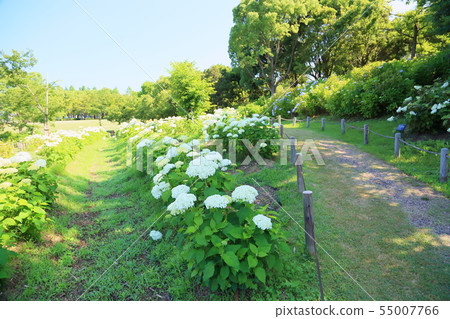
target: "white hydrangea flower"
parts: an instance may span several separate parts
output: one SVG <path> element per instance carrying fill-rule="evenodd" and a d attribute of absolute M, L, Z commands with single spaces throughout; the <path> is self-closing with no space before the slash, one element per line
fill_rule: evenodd
<path fill-rule="evenodd" d="M 414 116 L 417 114 L 413 111 L 410 111 L 409 114 Z"/>
<path fill-rule="evenodd" d="M 211 152 L 206 152 L 205 158 L 208 160 L 213 161 L 221 161 L 223 158 L 221 154 L 216 151 L 209 151 Z"/>
<path fill-rule="evenodd" d="M 178 155 L 178 151 L 176 147 L 172 147 L 168 149 L 166 156 L 166 158 L 170 159 L 177 156 Z"/>
<path fill-rule="evenodd" d="M 162 237 L 162 233 L 158 231 L 152 230 L 149 235 L 154 241 L 160 240 Z"/>
<path fill-rule="evenodd" d="M 419 85 L 415 85 L 417 86 L 414 86 L 414 89 L 418 90 L 422 88 L 423 87 Z"/>
<path fill-rule="evenodd" d="M 201 179 L 205 179 L 215 174 L 217 167 L 218 169 L 218 165 L 215 161 L 211 161 L 202 156 L 199 157 L 194 159 L 190 162 L 188 167 L 186 171 L 186 174 L 191 177 L 198 177 Z"/>
<path fill-rule="evenodd" d="M 164 140 L 163 138 L 162 143 L 167 144 L 172 144 L 172 145 L 177 143 L 179 142 L 175 139 L 171 137 L 164 137 Z"/>
<path fill-rule="evenodd" d="M 230 133 L 229 133 L 225 136 L 230 137 L 234 134 Z"/>
<path fill-rule="evenodd" d="M 273 126 L 274 127 L 278 127 L 280 125 L 278 123 L 274 123 Z"/>
<path fill-rule="evenodd" d="M 445 89 L 449 84 L 450 83 L 446 82 L 440 87 L 443 89 Z"/>
<path fill-rule="evenodd" d="M 195 202 L 197 199 L 195 195 L 193 194 L 185 193 L 181 193 L 176 199 L 176 200 L 167 207 L 167 210 L 170 211 L 171 215 L 176 215 L 180 214 L 184 212 L 188 209 L 194 206 Z"/>
<path fill-rule="evenodd" d="M 391 116 L 391 117 L 386 120 L 388 121 L 393 121 L 395 119 L 394 116 Z"/>
<path fill-rule="evenodd" d="M 0 169 L 0 174 L 14 174 L 18 172 L 19 171 L 15 168 L 7 168 L 5 169 Z"/>
<path fill-rule="evenodd" d="M 32 155 L 27 152 L 19 152 L 9 159 L 12 163 L 19 163 L 29 161 L 33 160 L 32 159 Z"/>
<path fill-rule="evenodd" d="M 176 167 L 175 164 L 174 164 L 168 163 L 170 164 L 166 164 L 163 168 L 160 173 L 163 175 L 165 175 L 169 173 L 171 169 L 175 168 Z"/>
<path fill-rule="evenodd" d="M 39 159 L 35 161 L 33 165 L 40 167 L 46 167 L 47 165 L 47 163 L 45 159 Z"/>
<path fill-rule="evenodd" d="M 184 193 L 188 193 L 190 191 L 190 187 L 185 185 L 178 185 L 172 189 L 171 194 L 172 198 L 176 199 L 178 196 Z"/>
<path fill-rule="evenodd" d="M 412 97 L 409 97 L 405 99 L 404 102 L 405 103 L 410 102 L 412 99 Z"/>
<path fill-rule="evenodd" d="M 157 159 L 155 162 L 158 168 L 160 168 L 160 169 L 169 163 L 171 161 L 167 158 L 163 158 L 159 160 Z"/>
<path fill-rule="evenodd" d="M 219 137 L 219 135 L 216 134 L 211 137 L 214 139 L 220 138 Z"/>
<path fill-rule="evenodd" d="M 0 184 L 0 190 L 1 188 L 6 189 L 12 186 L 12 183 L 8 182 L 4 182 Z"/>
<path fill-rule="evenodd" d="M 257 190 L 253 187 L 248 185 L 244 185 L 237 187 L 232 193 L 232 197 L 233 201 L 244 201 L 249 203 L 253 203 L 258 195 L 258 194 Z"/>
<path fill-rule="evenodd" d="M 179 154 L 183 153 L 187 153 L 192 150 L 192 147 L 189 145 L 185 143 L 184 143 L 179 146 L 178 146 L 177 150 Z"/>
<path fill-rule="evenodd" d="M 31 182 L 31 179 L 25 178 L 27 179 L 23 179 L 22 178 L 21 183 L 25 184 L 29 184 L 27 185 L 31 184 L 32 180 Z"/>
<path fill-rule="evenodd" d="M 144 139 L 142 139 L 136 146 L 136 148 L 140 148 L 147 147 L 151 146 L 154 142 L 154 140 Z"/>
<path fill-rule="evenodd" d="M 257 214 L 259 215 L 254 216 L 252 220 L 256 225 L 259 228 L 263 230 L 271 229 L 272 227 L 272 222 L 270 218 L 261 214 Z"/>
<path fill-rule="evenodd" d="M 230 196 L 224 196 L 220 195 L 216 194 L 218 195 L 212 195 L 206 198 L 204 202 L 205 205 L 207 209 L 214 208 L 226 208 L 227 206 L 231 201 L 231 200 Z"/>
<path fill-rule="evenodd" d="M 238 134 L 241 134 L 245 132 L 245 130 L 243 129 L 239 129 L 238 132 Z"/>
<path fill-rule="evenodd" d="M 153 183 L 156 184 L 160 182 L 162 180 L 163 176 L 162 174 L 156 174 L 153 178 Z"/>
<path fill-rule="evenodd" d="M 162 193 L 170 189 L 170 184 L 166 182 L 162 182 L 157 184 L 152 188 L 151 193 L 155 199 L 159 199 L 161 197 Z"/>
<path fill-rule="evenodd" d="M 12 162 L 8 159 L 0 158 L 0 167 L 7 166 L 9 166 Z"/>
<path fill-rule="evenodd" d="M 261 149 L 262 148 L 263 148 L 267 146 L 267 144 L 263 142 L 260 144 Z"/>
<path fill-rule="evenodd" d="M 176 169 L 177 168 L 180 168 L 184 163 L 181 161 L 177 161 L 175 164 Z"/>

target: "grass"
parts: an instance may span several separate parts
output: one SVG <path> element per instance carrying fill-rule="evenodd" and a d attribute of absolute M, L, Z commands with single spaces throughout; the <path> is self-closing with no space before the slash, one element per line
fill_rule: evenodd
<path fill-rule="evenodd" d="M 439 183 L 440 156 L 418 151 L 406 145 L 401 145 L 401 155 L 398 159 L 394 157 L 394 140 L 381 137 L 369 133 L 369 144 L 364 145 L 363 135 L 362 131 L 346 127 L 345 134 L 341 134 L 340 123 L 336 124 L 326 123 L 324 131 L 321 131 L 321 126 L 320 119 L 315 119 L 316 121 L 310 123 L 308 130 L 318 133 L 323 136 L 329 137 L 355 145 L 362 150 L 371 154 L 395 166 L 407 174 L 412 176 L 417 179 L 430 185 L 435 189 L 450 197 L 450 182 L 443 183 Z M 397 121 L 389 122 L 384 119 L 373 119 L 371 120 L 348 122 L 351 126 L 361 127 L 365 124 L 369 124 L 369 129 L 383 135 L 390 136 L 394 136 L 396 128 L 401 122 Z M 450 148 L 450 143 L 448 138 L 439 142 L 431 141 L 427 143 L 431 146 L 420 145 L 422 148 L 439 153 L 441 147 L 445 147 Z M 306 129 L 306 122 L 303 121 L 296 124 L 296 128 Z M 287 128 L 292 128 L 292 122 L 283 122 Z M 417 144 L 417 142 L 409 142 L 413 144 Z M 408 140 L 407 137 L 403 138 Z"/>
<path fill-rule="evenodd" d="M 8 300 L 74 300 L 81 296 L 80 300 L 234 300 L 234 293 L 212 293 L 186 277 L 186 266 L 175 247 L 174 234 L 158 222 L 153 228 L 163 231 L 164 239 L 157 243 L 148 238 L 148 229 L 165 208 L 150 196 L 150 178 L 124 165 L 124 145 L 110 139 L 85 147 L 59 176 L 59 195 L 56 208 L 51 217 L 54 221 L 43 235 L 42 243 L 27 242 L 16 248 L 20 255 L 14 260 L 15 273 L 4 291 Z M 375 194 L 368 194 L 352 180 L 357 177 L 351 169 L 334 165 L 319 166 L 313 162 L 305 162 L 304 170 L 307 188 L 314 192 L 316 237 L 322 248 L 319 252 L 326 300 L 370 300 L 371 296 L 377 300 L 449 300 L 448 284 L 450 271 L 444 257 L 448 249 L 440 238 L 427 229 L 416 229 L 410 225 L 405 211 Z M 275 164 L 273 168 L 261 167 L 255 174 L 243 172 L 235 175 L 238 182 L 275 188 L 277 200 L 283 205 L 279 212 L 292 252 L 283 254 L 284 271 L 270 275 L 266 285 L 261 285 L 257 291 L 248 291 L 240 295 L 240 300 L 319 300 L 314 262 L 303 253 L 304 234 L 295 221 L 303 224 L 301 196 L 295 189 L 296 185 L 294 167 Z M 313 138 L 319 135 L 313 131 L 300 130 L 296 132 L 304 138 Z M 367 292 L 363 291 L 325 252 L 329 253 Z M 125 250 L 127 252 L 102 277 L 101 275 Z"/>
<path fill-rule="evenodd" d="M 59 196 L 56 209 L 51 217 L 54 221 L 43 235 L 43 241 L 38 243 L 25 243 L 16 248 L 19 254 L 14 263 L 15 273 L 4 292 L 9 300 L 74 300 L 81 296 L 80 300 L 234 300 L 234 293 L 212 293 L 198 284 L 195 280 L 186 278 L 186 265 L 175 247 L 174 233 L 163 227 L 164 223 L 158 222 L 153 228 L 163 231 L 165 238 L 159 242 L 154 242 L 148 237 L 149 228 L 164 210 L 164 206 L 150 196 L 151 179 L 124 165 L 124 144 L 117 145 L 110 139 L 87 147 L 68 165 L 59 179 Z M 297 246 L 297 254 L 288 253 L 284 258 L 285 266 L 283 273 L 269 276 L 267 285 L 256 291 L 248 291 L 240 294 L 240 300 L 296 300 L 317 300 L 319 296 L 313 261 L 302 252 L 301 240 L 292 245 Z M 126 254 L 97 281 L 101 275 L 125 250 Z M 292 238 L 294 243 L 299 236 L 296 230 Z"/>

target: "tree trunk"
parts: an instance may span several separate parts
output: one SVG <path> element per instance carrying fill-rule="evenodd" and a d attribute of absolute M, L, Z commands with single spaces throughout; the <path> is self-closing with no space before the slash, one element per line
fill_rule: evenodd
<path fill-rule="evenodd" d="M 412 40 L 411 57 L 411 59 L 414 59 L 416 55 L 417 46 L 419 30 L 418 25 L 418 23 L 415 23 L 414 26 L 414 32 Z"/>
<path fill-rule="evenodd" d="M 46 113 L 44 116 L 44 132 L 45 136 L 48 136 L 49 134 L 49 123 L 48 116 Z"/>

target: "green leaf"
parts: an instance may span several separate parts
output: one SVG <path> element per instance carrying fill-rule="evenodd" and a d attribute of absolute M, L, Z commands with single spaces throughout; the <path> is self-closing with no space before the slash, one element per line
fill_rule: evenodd
<path fill-rule="evenodd" d="M 257 267 L 256 269 L 255 267 L 254 273 L 255 271 L 255 276 L 263 283 L 265 283 L 266 278 L 266 274 L 265 270 L 261 267 Z"/>
<path fill-rule="evenodd" d="M 203 220 L 203 219 L 201 215 L 198 215 L 194 217 L 194 223 L 198 228 L 201 224 L 202 226 Z"/>
<path fill-rule="evenodd" d="M 189 234 L 194 233 L 198 230 L 197 229 L 195 226 L 190 226 L 186 229 L 185 234 Z"/>
<path fill-rule="evenodd" d="M 213 244 L 213 245 L 217 247 L 222 246 L 222 239 L 216 235 L 212 235 L 211 240 L 211 241 Z"/>
<path fill-rule="evenodd" d="M 222 268 L 221 266 L 220 273 L 220 277 L 224 279 L 225 279 L 229 276 L 230 272 L 230 270 L 228 266 L 223 266 Z"/>
<path fill-rule="evenodd" d="M 19 199 L 18 202 L 19 205 L 24 206 L 28 206 L 29 204 L 27 200 L 23 199 Z"/>
<path fill-rule="evenodd" d="M 223 218 L 223 213 L 220 211 L 215 211 L 213 214 L 213 220 L 217 223 L 215 224 L 220 224 L 222 222 Z"/>
<path fill-rule="evenodd" d="M 171 196 L 171 190 L 166 190 L 168 191 L 164 191 L 161 196 L 162 200 L 165 202 L 167 202 Z"/>
<path fill-rule="evenodd" d="M 276 257 L 272 254 L 268 256 L 267 255 L 266 262 L 267 260 L 267 264 L 269 268 L 273 268 L 276 262 Z"/>
<path fill-rule="evenodd" d="M 247 280 L 247 276 L 246 274 L 241 272 L 241 273 L 238 274 L 238 280 L 239 284 L 242 284 L 246 282 Z"/>
<path fill-rule="evenodd" d="M 236 255 L 233 252 L 229 251 L 221 255 L 222 258 L 227 265 L 236 269 L 238 269 L 240 264 L 238 259 Z"/>
<path fill-rule="evenodd" d="M 251 244 L 249 244 L 249 246 L 250 250 L 253 254 L 258 255 L 258 249 L 255 245 Z"/>
<path fill-rule="evenodd" d="M 205 238 L 201 233 L 197 233 L 194 238 L 197 244 L 201 246 L 207 246 L 208 244 Z"/>
<path fill-rule="evenodd" d="M 204 194 L 207 198 L 208 197 L 212 195 L 221 194 L 221 193 L 217 188 L 213 187 L 210 187 L 205 189 Z"/>
<path fill-rule="evenodd" d="M 242 239 L 243 237 L 243 232 L 241 227 L 234 227 L 230 229 L 229 232 L 230 235 L 237 239 Z"/>
<path fill-rule="evenodd" d="M 252 268 L 257 266 L 258 262 L 257 258 L 252 255 L 250 255 L 247 257 L 247 261 L 250 268 Z"/>
<path fill-rule="evenodd" d="M 17 224 L 15 220 L 11 218 L 7 218 L 3 220 L 2 223 L 3 225 L 8 226 L 13 226 Z"/>
<path fill-rule="evenodd" d="M 41 189 L 41 191 L 46 193 L 47 191 L 48 193 L 48 188 L 43 184 L 39 184 L 38 187 L 40 191 Z"/>
<path fill-rule="evenodd" d="M 203 249 L 198 249 L 194 251 L 196 252 L 195 253 L 194 255 L 197 262 L 198 263 L 199 263 L 204 259 L 205 253 Z"/>
<path fill-rule="evenodd" d="M 242 224 L 245 219 L 250 215 L 253 214 L 253 211 L 249 208 L 245 206 L 244 206 L 237 212 L 237 216 L 239 219 L 240 224 Z"/>
<path fill-rule="evenodd" d="M 203 271 L 203 280 L 206 281 L 213 276 L 215 270 L 215 266 L 213 261 L 211 261 L 207 263 Z"/>

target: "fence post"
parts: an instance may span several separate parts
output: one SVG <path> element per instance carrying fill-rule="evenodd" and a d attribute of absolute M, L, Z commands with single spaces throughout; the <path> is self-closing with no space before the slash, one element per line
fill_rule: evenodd
<path fill-rule="evenodd" d="M 395 133 L 395 137 L 394 150 L 394 155 L 395 157 L 399 157 L 400 155 L 400 143 L 401 133 Z"/>
<path fill-rule="evenodd" d="M 275 120 L 272 116 L 271 118 L 271 125 L 273 125 L 275 121 Z"/>
<path fill-rule="evenodd" d="M 309 254 L 314 255 L 315 253 L 315 238 L 314 229 L 313 206 L 313 202 L 312 191 L 307 191 L 303 191 L 303 202 L 304 214 L 305 236 L 305 241 L 307 250 Z"/>
<path fill-rule="evenodd" d="M 278 124 L 281 125 L 281 115 L 278 115 Z"/>
<path fill-rule="evenodd" d="M 447 182 L 448 174 L 448 156 L 449 152 L 448 148 L 443 148 L 441 149 L 440 168 L 440 182 L 442 183 Z"/>
<path fill-rule="evenodd" d="M 325 129 L 325 118 L 322 118 L 321 120 L 322 124 L 322 128 L 321 128 L 323 132 Z"/>
<path fill-rule="evenodd" d="M 306 127 L 309 128 L 310 124 L 310 118 L 311 117 L 307 116 L 306 121 Z"/>
<path fill-rule="evenodd" d="M 364 143 L 366 146 L 369 142 L 369 126 L 368 124 L 364 124 Z"/>
<path fill-rule="evenodd" d="M 296 119 L 297 121 L 296 117 L 293 117 L 293 127 L 295 127 L 296 123 Z"/>
<path fill-rule="evenodd" d="M 296 153 L 296 160 L 295 162 L 297 174 L 297 188 L 299 192 L 303 193 L 306 189 L 306 188 L 303 175 L 303 171 L 302 167 L 303 163 L 302 154 L 300 153 Z"/>
<path fill-rule="evenodd" d="M 295 165 L 296 159 L 296 140 L 294 136 L 290 136 L 290 140 L 291 154 L 291 164 L 294 165 Z"/>
<path fill-rule="evenodd" d="M 280 125 L 280 137 L 281 135 L 280 144 L 280 155 L 282 151 L 283 153 L 284 151 L 284 125 Z"/>
<path fill-rule="evenodd" d="M 345 134 L 345 119 L 341 119 L 341 134 Z"/>

